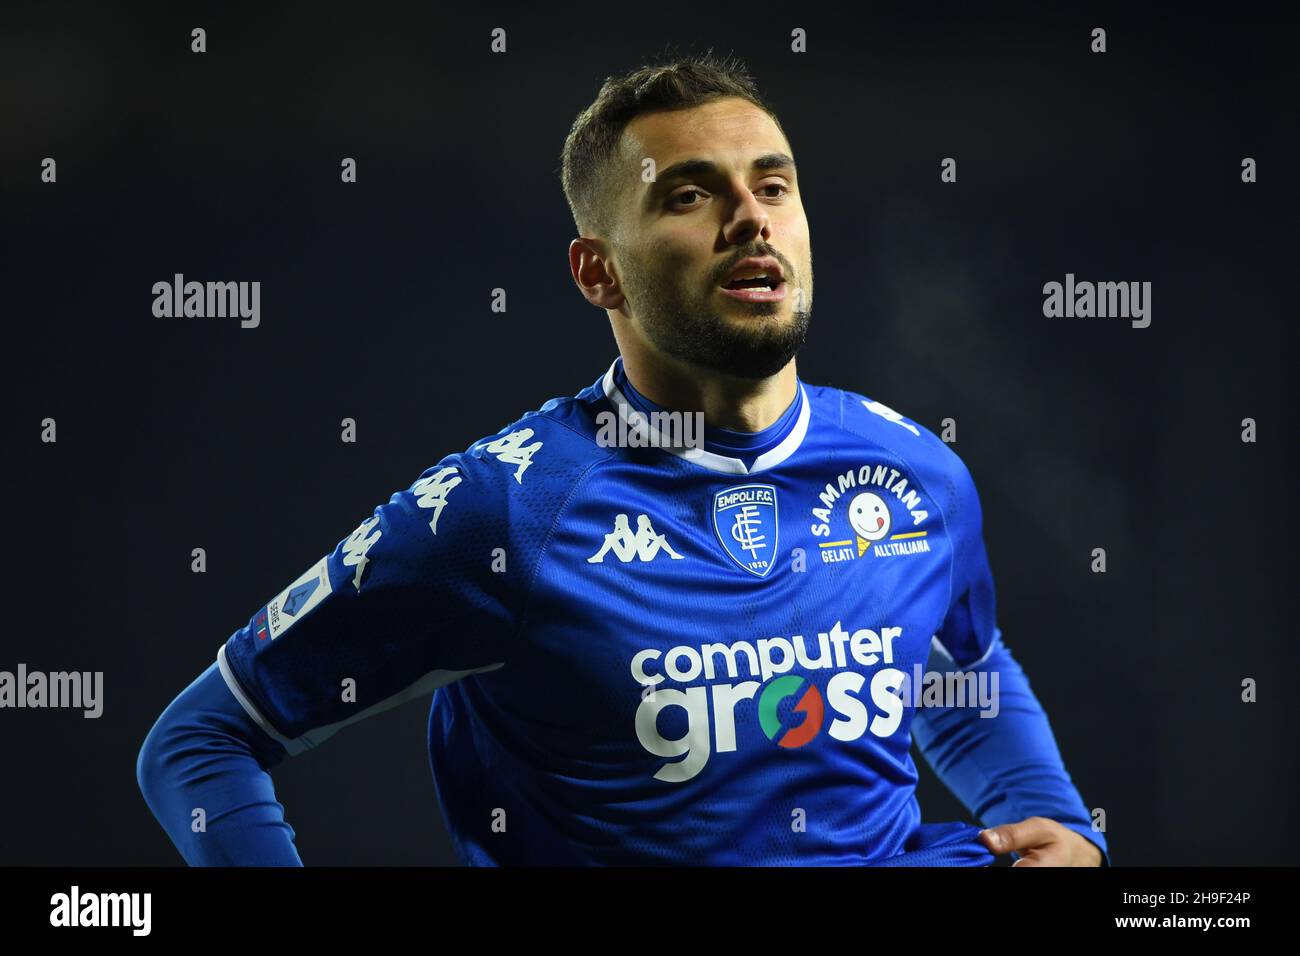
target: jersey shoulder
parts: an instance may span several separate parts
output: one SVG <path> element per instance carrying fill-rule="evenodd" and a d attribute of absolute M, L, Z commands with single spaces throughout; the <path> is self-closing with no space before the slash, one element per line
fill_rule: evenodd
<path fill-rule="evenodd" d="M 816 422 L 833 433 L 837 429 L 877 447 L 912 471 L 938 502 L 950 522 L 973 518 L 977 528 L 980 520 L 978 495 L 971 472 L 959 454 L 928 427 L 879 400 L 855 391 L 829 386 L 806 386 Z"/>
<path fill-rule="evenodd" d="M 589 471 L 612 456 L 614 450 L 600 446 L 596 439 L 594 398 L 585 391 L 576 396 L 551 398 L 537 408 L 526 412 L 494 433 L 475 440 L 462 452 L 450 456 L 425 473 L 450 466 L 466 470 L 493 492 L 507 492 L 543 503 L 568 496 Z"/>
<path fill-rule="evenodd" d="M 529 566 L 538 559 L 561 514 L 593 468 L 609 457 L 609 449 L 601 447 L 583 426 L 584 412 L 576 398 L 552 399 L 458 451 L 447 454 L 423 470 L 411 484 L 393 494 L 354 534 L 368 532 L 374 522 L 395 542 L 401 540 L 415 558 L 435 548 L 445 557 L 448 548 L 469 546 L 480 550 L 492 542 L 524 557 Z"/>

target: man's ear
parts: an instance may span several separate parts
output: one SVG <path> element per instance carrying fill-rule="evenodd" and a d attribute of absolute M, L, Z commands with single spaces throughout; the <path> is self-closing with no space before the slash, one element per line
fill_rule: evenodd
<path fill-rule="evenodd" d="M 621 285 L 609 264 L 606 244 L 600 239 L 580 237 L 571 241 L 569 248 L 569 260 L 571 273 L 577 286 L 587 300 L 597 307 L 607 310 L 617 310 L 624 301 Z"/>

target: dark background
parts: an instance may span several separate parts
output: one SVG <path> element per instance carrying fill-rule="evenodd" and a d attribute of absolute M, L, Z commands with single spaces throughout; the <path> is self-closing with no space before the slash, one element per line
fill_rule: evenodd
<path fill-rule="evenodd" d="M 800 377 L 862 392 L 937 430 L 948 416 L 982 495 L 1004 639 L 1030 675 L 1087 806 L 1105 808 L 1115 864 L 1294 863 L 1298 842 L 1286 814 L 1296 805 L 1295 635 L 1284 627 L 1294 598 L 1292 500 L 1284 473 L 1295 300 L 1295 30 L 1244 3 L 1210 17 L 1099 8 L 952 11 L 658 4 L 517 10 L 489 3 L 416 13 L 382 5 L 211 4 L 159 9 L 8 3 L 0 20 L 0 229 L 3 245 L 7 539 L 0 669 L 104 671 L 105 715 L 92 722 L 76 711 L 0 710 L 0 864 L 173 864 L 181 861 L 136 789 L 135 756 L 154 719 L 252 612 L 429 465 L 545 402 L 590 385 L 616 355 L 606 316 L 581 299 L 566 269 L 572 226 L 556 174 L 563 137 L 603 80 L 665 52 L 735 52 L 747 61 L 791 137 L 813 238 L 818 297 Z M 411 704 L 361 723 L 276 770 L 276 787 L 307 864 L 452 863 L 427 767 L 425 705 Z M 1070 272 L 1083 280 L 1152 281 L 1153 324 L 1143 330 L 1122 319 L 1044 319 L 1042 285 Z M 153 318 L 151 285 L 178 272 L 199 280 L 262 281 L 262 322 Z M 922 764 L 921 804 L 927 820 L 966 814 Z M 341 157 L 357 158 L 359 183 L 339 183 Z M 208 29 L 208 53 L 189 53 L 191 27 Z M 1089 53 L 1092 27 L 1108 29 L 1109 53 Z M 789 52 L 791 28 L 807 29 L 809 53 Z M 508 29 L 508 53 L 488 52 L 494 26 Z M 40 419 L 57 419 L 58 444 L 40 443 Z M 958 183 L 940 183 L 939 161 L 958 159 Z M 1259 183 L 1240 182 L 1242 157 L 1259 161 Z M 490 312 L 490 289 L 507 288 L 509 312 Z M 341 418 L 357 419 L 358 443 L 339 442 Z M 58 160 L 57 185 L 38 180 L 44 156 Z M 190 573 L 191 548 L 207 549 L 208 573 Z M 1093 547 L 1107 549 L 1108 573 L 1089 571 Z M 1240 702 L 1244 677 L 1259 681 L 1259 702 Z M 1239 440 L 1245 416 L 1258 420 L 1258 443 Z"/>

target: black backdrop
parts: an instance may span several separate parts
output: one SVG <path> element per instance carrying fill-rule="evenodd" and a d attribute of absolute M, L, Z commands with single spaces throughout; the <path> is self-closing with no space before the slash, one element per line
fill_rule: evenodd
<path fill-rule="evenodd" d="M 1004 638 L 1029 674 L 1088 807 L 1104 807 L 1116 864 L 1291 863 L 1298 843 L 1284 816 L 1296 800 L 1295 637 L 1285 627 L 1294 579 L 1283 398 L 1293 354 L 1282 330 L 1295 319 L 1293 30 L 1267 15 L 1251 21 L 1105 9 L 928 11 L 705 8 L 698 4 L 530 10 L 493 5 L 416 13 L 378 5 L 210 4 L 151 12 L 12 3 L 0 18 L 0 167 L 5 333 L 6 624 L 0 634 L 0 668 L 104 671 L 106 712 L 0 710 L 0 864 L 172 864 L 180 861 L 135 786 L 135 753 L 158 714 L 256 608 L 439 457 L 596 378 L 616 353 L 605 315 L 582 301 L 566 271 L 570 221 L 555 172 L 565 132 L 604 78 L 663 52 L 733 51 L 745 59 L 784 121 L 799 164 L 819 283 L 802 378 L 861 391 L 936 429 L 949 416 L 982 496 Z M 359 724 L 276 771 L 276 787 L 308 864 L 450 863 L 423 747 L 427 707 L 411 704 Z M 151 285 L 178 272 L 194 278 L 262 281 L 262 321 L 154 318 Z M 1043 317 L 1042 284 L 1078 278 L 1153 282 L 1152 323 Z M 921 806 L 929 820 L 965 813 L 922 764 Z M 357 158 L 359 183 L 339 183 L 341 157 Z M 940 183 L 939 161 L 958 159 L 958 183 Z M 1108 29 L 1108 53 L 1088 51 L 1094 26 Z M 192 27 L 207 29 L 208 53 L 189 52 Z M 509 312 L 489 311 L 492 288 L 508 289 Z M 792 28 L 807 29 L 808 53 L 789 51 Z M 39 182 L 45 156 L 58 160 L 57 184 Z M 506 28 L 507 53 L 489 52 L 489 32 Z M 357 420 L 358 442 L 339 441 L 341 418 Z M 1091 573 L 1092 548 L 1107 549 L 1108 573 Z M 1240 163 L 1255 157 L 1260 181 L 1241 183 Z M 190 572 L 193 547 L 207 549 L 207 573 Z M 1259 441 L 1241 442 L 1242 418 L 1257 419 Z M 57 420 L 57 444 L 39 440 L 44 417 Z M 1239 698 L 1246 677 L 1260 682 L 1257 704 Z"/>

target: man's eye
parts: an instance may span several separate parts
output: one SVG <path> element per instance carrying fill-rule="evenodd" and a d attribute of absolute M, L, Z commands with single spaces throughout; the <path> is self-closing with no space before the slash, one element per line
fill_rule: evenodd
<path fill-rule="evenodd" d="M 677 207 L 686 208 L 701 204 L 698 202 L 684 202 L 682 197 L 693 196 L 705 196 L 702 190 L 691 188 L 678 193 L 671 198 L 671 203 Z M 759 187 L 760 191 L 772 189 L 780 190 L 775 194 L 769 194 L 769 198 L 780 198 L 790 191 L 789 187 L 781 183 L 772 183 Z"/>

